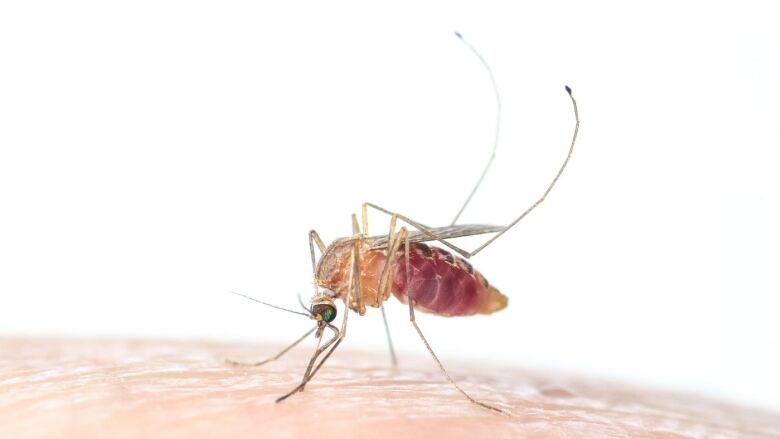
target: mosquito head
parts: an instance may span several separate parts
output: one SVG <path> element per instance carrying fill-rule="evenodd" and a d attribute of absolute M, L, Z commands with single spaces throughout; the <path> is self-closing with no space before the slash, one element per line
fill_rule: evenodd
<path fill-rule="evenodd" d="M 313 297 L 311 304 L 310 311 L 314 319 L 319 321 L 323 325 L 331 322 L 336 318 L 337 312 L 335 304 L 330 296 L 323 294 Z"/>

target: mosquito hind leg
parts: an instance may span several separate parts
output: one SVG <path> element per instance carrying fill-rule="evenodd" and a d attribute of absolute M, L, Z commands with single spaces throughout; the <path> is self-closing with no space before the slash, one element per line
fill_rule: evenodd
<path fill-rule="evenodd" d="M 388 210 L 370 202 L 366 202 L 363 204 L 364 208 L 369 207 L 391 216 L 391 233 L 389 234 L 388 243 L 392 242 L 392 236 L 395 220 L 399 219 L 420 231 L 430 236 L 432 239 L 437 241 L 451 249 L 467 259 L 473 254 L 455 245 L 444 239 L 439 238 L 431 228 L 411 219 L 404 215 Z"/>
<path fill-rule="evenodd" d="M 476 183 L 452 221 L 450 225 L 455 225 L 463 212 L 466 208 L 477 191 L 491 166 L 495 158 L 498 144 L 501 124 L 501 115 L 502 107 L 500 95 L 492 70 L 486 61 L 473 45 L 466 40 L 460 33 L 456 32 L 455 35 L 476 55 L 488 74 L 494 94 L 496 105 L 496 119 L 492 150 L 491 154 Z"/>
<path fill-rule="evenodd" d="M 500 413 L 506 413 L 498 408 L 482 402 L 473 398 L 458 385 L 446 370 L 436 354 L 435 354 L 416 321 L 414 310 L 414 303 L 411 291 L 411 278 L 409 248 L 408 233 L 405 227 L 401 227 L 397 240 L 403 240 L 404 244 L 405 271 L 406 281 L 406 292 L 410 321 L 429 352 L 442 373 L 451 384 L 466 398 L 471 402 L 486 409 Z"/>
<path fill-rule="evenodd" d="M 544 201 L 560 178 L 571 158 L 576 141 L 580 123 L 577 104 L 576 100 L 573 96 L 570 88 L 566 86 L 566 91 L 572 103 L 575 122 L 574 128 L 570 145 L 566 156 L 558 171 L 541 196 L 529 207 L 500 231 L 478 247 L 472 251 L 467 251 L 445 240 L 438 237 L 430 228 L 403 215 L 390 211 L 372 203 L 364 203 L 364 208 L 371 207 L 388 215 L 395 216 L 451 249 L 467 259 L 477 254 L 513 227 Z M 468 199 L 464 206 L 468 204 Z"/>

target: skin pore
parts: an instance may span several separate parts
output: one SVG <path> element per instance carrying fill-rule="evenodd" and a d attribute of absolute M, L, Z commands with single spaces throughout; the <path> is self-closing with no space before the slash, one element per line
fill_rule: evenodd
<path fill-rule="evenodd" d="M 298 438 L 331 437 L 418 438 L 533 437 L 548 438 L 597 437 L 682 438 L 717 437 L 763 438 L 780 437 L 780 417 L 774 414 L 700 398 L 581 378 L 562 376 L 493 364 L 452 363 L 453 376 L 466 391 L 504 409 L 508 415 L 496 414 L 468 402 L 448 384 L 428 358 L 404 355 L 398 369 L 388 368 L 385 353 L 367 353 L 345 350 L 336 352 L 319 374 L 302 392 L 277 405 L 274 400 L 298 384 L 309 353 L 304 350 L 291 352 L 279 360 L 254 368 L 237 368 L 224 364 L 225 357 L 252 360 L 274 355 L 281 347 L 207 342 L 156 340 L 89 340 L 22 338 L 0 338 L 0 437 L 29 438 L 123 438 L 156 437 L 196 439 L 202 437 L 240 438 L 249 437 Z"/>

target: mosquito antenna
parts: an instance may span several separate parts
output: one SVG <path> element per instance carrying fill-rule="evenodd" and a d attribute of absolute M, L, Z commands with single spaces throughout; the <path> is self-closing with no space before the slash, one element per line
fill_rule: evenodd
<path fill-rule="evenodd" d="M 477 57 L 486 70 L 489 76 L 495 97 L 496 103 L 496 120 L 493 147 L 490 157 L 475 185 L 462 206 L 452 221 L 450 225 L 455 225 L 461 215 L 469 203 L 479 187 L 488 171 L 495 157 L 500 132 L 501 112 L 501 101 L 499 92 L 495 80 L 494 76 L 490 67 L 483 57 L 459 32 L 455 32 L 455 36 L 459 38 Z"/>
<path fill-rule="evenodd" d="M 233 291 L 228 291 L 231 293 L 259 303 L 273 308 L 304 316 L 309 317 L 311 315 L 292 310 L 265 302 L 249 296 Z"/>
<path fill-rule="evenodd" d="M 297 293 L 297 298 L 300 305 L 309 315 L 314 316 L 314 313 L 307 307 L 303 301 L 302 296 L 300 292 Z"/>

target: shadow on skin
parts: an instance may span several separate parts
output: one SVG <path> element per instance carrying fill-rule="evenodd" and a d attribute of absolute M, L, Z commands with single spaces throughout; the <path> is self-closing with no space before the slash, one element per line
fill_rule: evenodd
<path fill-rule="evenodd" d="M 305 353 L 294 353 L 258 368 L 236 368 L 225 365 L 225 357 L 251 361 L 276 353 L 275 347 L 168 341 L 71 340 L 14 338 L 0 340 L 0 438 L 44 437 L 111 438 L 165 437 L 178 438 L 218 437 L 227 438 L 260 437 L 289 438 L 340 437 L 464 438 L 489 437 L 638 437 L 642 438 L 727 437 L 756 438 L 780 437 L 780 417 L 775 414 L 732 406 L 700 398 L 652 391 L 615 384 L 543 374 L 495 366 L 460 364 L 447 360 L 455 379 L 474 396 L 508 411 L 510 415 L 497 414 L 471 404 L 451 387 L 427 358 L 402 356 L 400 369 L 388 369 L 385 353 L 372 355 L 347 350 L 336 352 L 305 391 L 278 405 L 272 401 L 298 384 L 308 359 Z"/>

